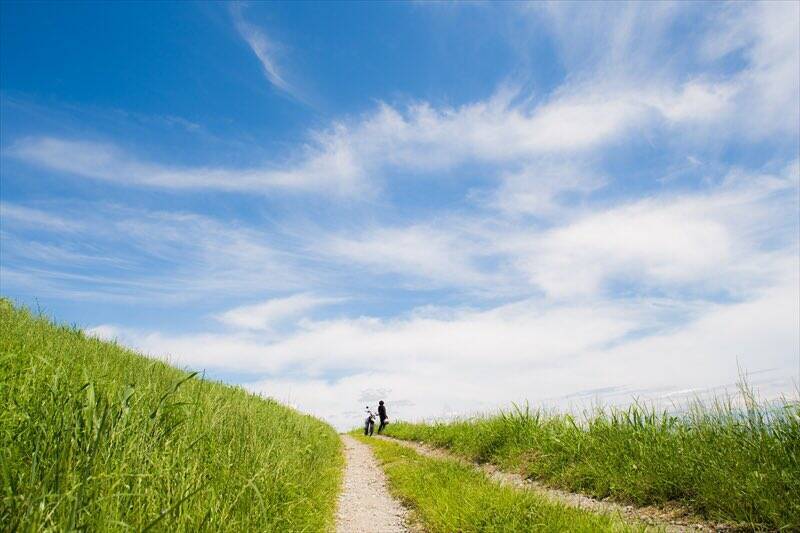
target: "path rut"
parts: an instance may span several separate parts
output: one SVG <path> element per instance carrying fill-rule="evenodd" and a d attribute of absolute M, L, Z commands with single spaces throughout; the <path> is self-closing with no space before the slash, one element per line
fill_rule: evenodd
<path fill-rule="evenodd" d="M 336 533 L 403 533 L 412 531 L 408 523 L 408 511 L 388 493 L 385 475 L 369 447 L 349 435 L 341 435 L 345 450 L 346 462 L 342 491 L 339 498 L 336 522 Z"/>
<path fill-rule="evenodd" d="M 630 522 L 636 522 L 661 529 L 669 533 L 690 531 L 723 532 L 735 531 L 737 529 L 729 525 L 712 523 L 693 515 L 686 510 L 677 506 L 670 508 L 650 506 L 646 507 L 638 507 L 597 499 L 584 495 L 551 488 L 518 474 L 502 471 L 493 465 L 474 463 L 440 448 L 413 441 L 408 441 L 382 436 L 376 436 L 381 439 L 408 447 L 423 455 L 434 458 L 456 460 L 481 470 L 490 478 L 502 484 L 535 491 L 550 499 L 567 505 L 592 511 L 618 514 Z"/>

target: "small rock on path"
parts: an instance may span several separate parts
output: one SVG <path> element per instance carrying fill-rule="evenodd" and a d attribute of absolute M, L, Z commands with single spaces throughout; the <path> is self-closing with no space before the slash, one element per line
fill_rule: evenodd
<path fill-rule="evenodd" d="M 407 510 L 389 494 L 384 473 L 374 457 L 369 447 L 348 435 L 341 435 L 345 449 L 346 461 L 342 491 L 339 498 L 336 522 L 336 533 L 405 533 L 411 531 L 407 524 L 408 518 Z"/>

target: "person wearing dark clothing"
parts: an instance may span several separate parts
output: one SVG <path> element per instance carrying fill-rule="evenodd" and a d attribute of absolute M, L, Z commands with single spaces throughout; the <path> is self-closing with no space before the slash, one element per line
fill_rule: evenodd
<path fill-rule="evenodd" d="M 378 412 L 380 423 L 378 430 L 379 435 L 388 423 L 388 418 L 386 408 L 382 399 L 379 403 Z"/>

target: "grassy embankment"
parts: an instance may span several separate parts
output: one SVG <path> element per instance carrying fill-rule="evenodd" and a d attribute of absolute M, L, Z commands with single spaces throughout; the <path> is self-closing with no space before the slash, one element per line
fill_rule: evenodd
<path fill-rule="evenodd" d="M 446 423 L 421 424 L 397 423 L 388 426 L 385 434 L 396 438 L 420 441 L 444 448 L 475 461 L 493 463 L 505 469 L 519 472 L 557 487 L 641 505 L 677 501 L 710 519 L 734 522 L 756 528 L 800 530 L 800 403 L 786 401 L 778 407 L 759 404 L 746 389 L 742 395 L 746 409 L 739 409 L 729 400 L 706 405 L 696 402 L 680 417 L 638 406 L 623 410 L 599 410 L 579 418 L 519 408 L 507 413 Z"/>
<path fill-rule="evenodd" d="M 392 493 L 412 509 L 428 533 L 532 531 L 630 531 L 630 527 L 614 517 L 580 510 L 552 502 L 534 493 L 501 486 L 470 466 L 451 460 L 442 460 L 425 457 L 404 446 L 355 434 L 357 438 L 371 446 L 387 475 Z"/>
<path fill-rule="evenodd" d="M 235 388 L 208 381 L 109 343 L 90 338 L 74 328 L 58 326 L 0 299 L 0 512 L 1 529 L 24 531 L 58 530 L 215 531 L 324 531 L 331 528 L 342 463 L 339 438 L 331 427 L 318 420 Z"/>

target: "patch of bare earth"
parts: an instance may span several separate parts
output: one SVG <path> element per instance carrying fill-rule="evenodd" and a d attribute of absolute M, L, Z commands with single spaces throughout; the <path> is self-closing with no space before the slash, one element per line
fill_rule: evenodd
<path fill-rule="evenodd" d="M 534 491 L 550 499 L 567 505 L 600 513 L 617 514 L 630 523 L 641 524 L 661 529 L 669 533 L 690 531 L 725 532 L 734 531 L 738 529 L 730 525 L 713 523 L 702 519 L 679 505 L 638 507 L 605 500 L 601 500 L 577 493 L 554 489 L 515 473 L 503 471 L 493 465 L 474 463 L 440 448 L 418 442 L 401 440 L 383 436 L 379 438 L 414 449 L 418 453 L 433 458 L 455 460 L 481 470 L 490 478 L 504 485 Z"/>
<path fill-rule="evenodd" d="M 342 490 L 339 498 L 336 522 L 336 533 L 401 533 L 410 532 L 408 512 L 388 491 L 385 475 L 368 446 L 348 435 L 341 436 L 345 448 L 346 462 Z"/>

